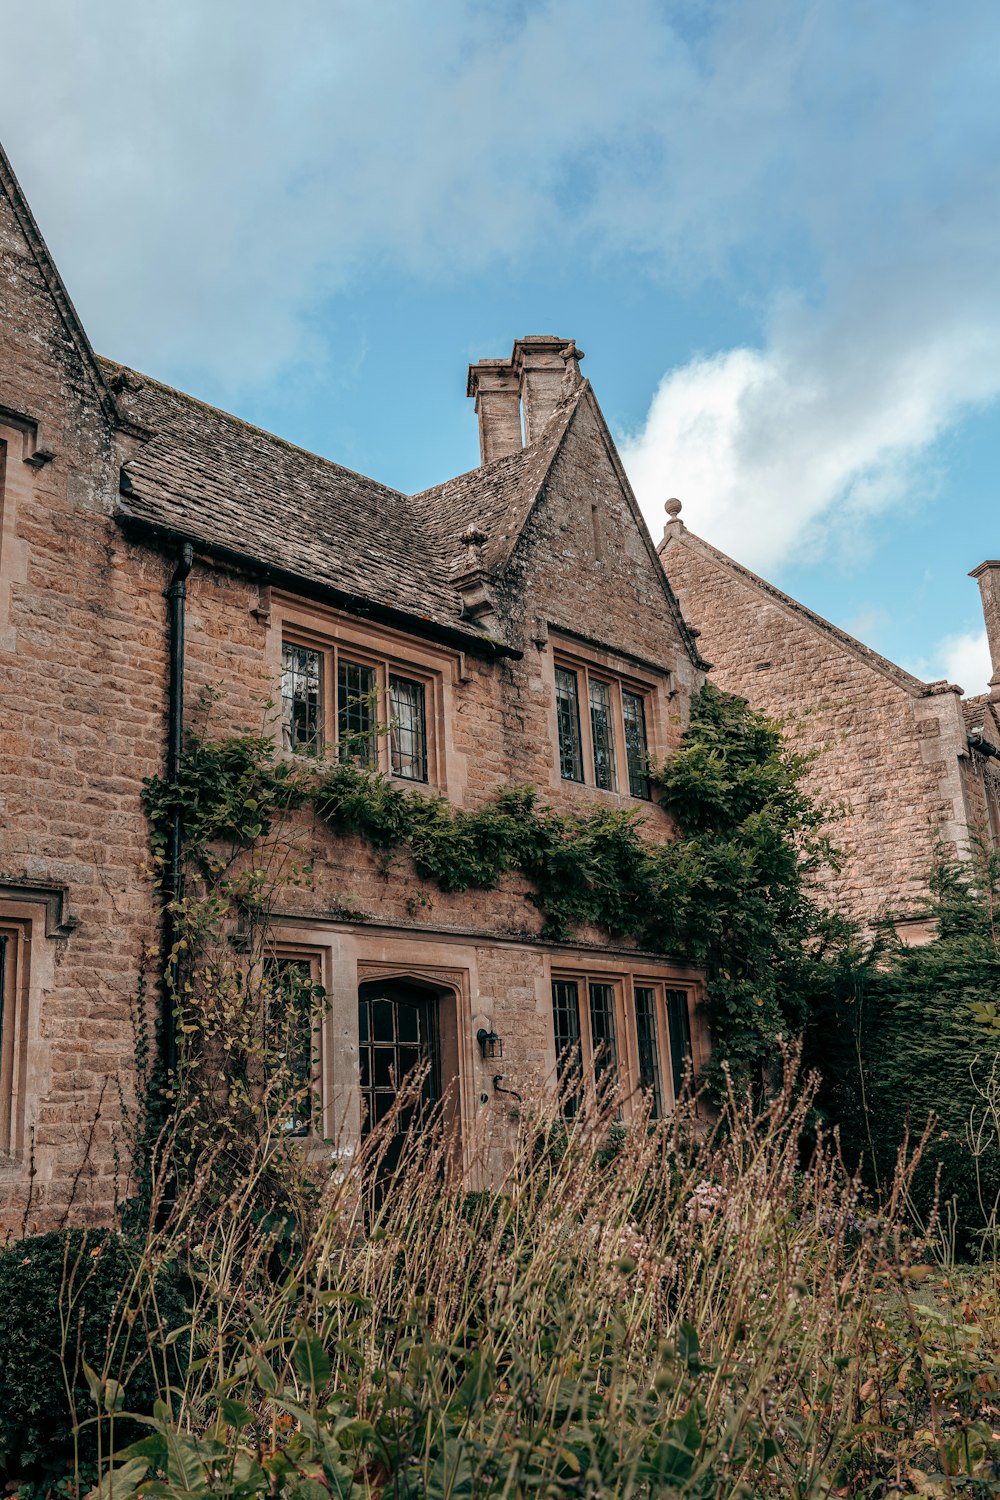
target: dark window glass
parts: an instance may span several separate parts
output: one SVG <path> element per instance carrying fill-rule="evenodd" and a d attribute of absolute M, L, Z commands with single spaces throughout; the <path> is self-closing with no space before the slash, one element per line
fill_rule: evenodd
<path fill-rule="evenodd" d="M 615 790 L 617 785 L 612 710 L 612 692 L 609 684 L 598 680 L 590 679 L 589 689 L 595 783 L 598 787 L 609 790 Z"/>
<path fill-rule="evenodd" d="M 656 992 L 653 987 L 636 985 L 634 992 L 639 1068 L 639 1080 L 641 1089 L 650 1096 L 650 1113 L 652 1119 L 661 1119 L 663 1112 L 663 1103 L 656 1007 Z"/>
<path fill-rule="evenodd" d="M 392 773 L 397 776 L 423 782 L 428 780 L 425 693 L 424 684 L 390 674 L 389 681 L 389 725 Z"/>
<path fill-rule="evenodd" d="M 322 720 L 322 675 L 323 655 L 320 651 L 286 642 L 282 648 L 282 720 L 284 749 L 303 754 L 320 754 L 323 747 Z"/>
<path fill-rule="evenodd" d="M 376 673 L 373 667 L 352 662 L 342 657 L 338 661 L 338 754 L 340 759 L 367 769 L 373 769 L 377 764 L 376 729 Z"/>
<path fill-rule="evenodd" d="M 557 1065 L 557 1075 L 562 1093 L 563 1111 L 567 1117 L 576 1116 L 581 1103 L 581 1074 L 579 996 L 577 982 L 568 980 L 554 980 L 552 987 L 553 1019 Z"/>
<path fill-rule="evenodd" d="M 689 1061 L 692 1057 L 688 996 L 686 991 L 668 991 L 666 995 L 673 1086 L 675 1099 L 680 1097 L 683 1089 Z"/>
<path fill-rule="evenodd" d="M 0 1157 L 11 1148 L 15 1132 L 15 1121 L 13 1116 L 15 1061 L 14 1054 L 16 1014 L 14 988 L 17 976 L 18 949 L 16 936 L 9 931 L 0 933 Z"/>
<path fill-rule="evenodd" d="M 303 1136 L 309 1133 L 314 1103 L 314 1037 L 317 1021 L 317 1008 L 324 991 L 315 981 L 312 963 L 307 959 L 275 956 L 266 965 L 264 1018 L 265 1080 L 282 1129 L 289 1134 Z"/>
<path fill-rule="evenodd" d="M 595 1077 L 599 1089 L 616 1087 L 617 1082 L 617 1052 L 615 1018 L 615 987 L 611 984 L 590 982 L 589 987 L 589 996 L 591 1031 Z"/>
<path fill-rule="evenodd" d="M 389 1115 L 403 1081 L 415 1068 L 426 1067 L 421 1102 L 426 1110 L 439 1098 L 439 1064 L 435 998 L 411 983 L 401 981 L 374 981 L 359 987 L 360 1078 L 362 1111 L 362 1137 L 367 1137 L 378 1122 Z M 398 1163 L 407 1130 L 422 1123 L 425 1111 L 408 1106 L 398 1112 L 392 1139 L 387 1142 L 381 1170 L 386 1181 Z"/>
<path fill-rule="evenodd" d="M 557 666 L 555 672 L 560 768 L 561 778 L 579 782 L 583 780 L 578 685 L 576 672 Z"/>
<path fill-rule="evenodd" d="M 622 696 L 626 755 L 630 795 L 648 800 L 650 796 L 650 786 L 648 774 L 648 751 L 643 697 L 623 689 Z"/>

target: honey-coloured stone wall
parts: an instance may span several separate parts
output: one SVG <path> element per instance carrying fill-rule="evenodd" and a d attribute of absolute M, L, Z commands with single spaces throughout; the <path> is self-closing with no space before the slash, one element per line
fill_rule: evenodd
<path fill-rule="evenodd" d="M 712 666 L 709 679 L 781 722 L 789 744 L 814 758 L 804 781 L 810 793 L 835 814 L 829 833 L 842 854 L 842 868 L 825 872 L 823 891 L 836 907 L 869 926 L 900 917 L 900 933 L 914 941 L 926 935 L 919 917 L 919 899 L 926 894 L 928 873 L 939 852 L 954 857 L 967 849 L 969 815 L 964 782 L 969 755 L 959 689 L 946 683 L 923 683 L 798 604 L 688 531 L 680 520 L 670 521 L 659 553 L 689 623 L 699 631 L 699 648 Z"/>

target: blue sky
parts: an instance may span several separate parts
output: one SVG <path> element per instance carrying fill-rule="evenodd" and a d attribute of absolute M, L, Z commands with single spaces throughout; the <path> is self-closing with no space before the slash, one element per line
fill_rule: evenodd
<path fill-rule="evenodd" d="M 989 675 L 976 588 L 967 571 L 1000 549 L 995 521 L 1000 428 L 1000 15 L 993 0 L 734 0 L 376 0 L 142 0 L 0 0 L 6 58 L 0 134 L 97 349 L 404 490 L 416 490 L 476 464 L 475 418 L 464 394 L 467 361 L 507 353 L 515 336 L 542 331 L 575 338 L 656 537 L 668 496 L 679 495 L 690 527 L 909 668 L 981 692 Z"/>

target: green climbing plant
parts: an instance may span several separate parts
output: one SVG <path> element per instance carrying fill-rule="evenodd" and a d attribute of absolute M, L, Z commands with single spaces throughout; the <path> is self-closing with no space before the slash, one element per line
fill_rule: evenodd
<path fill-rule="evenodd" d="M 176 786 L 154 777 L 145 785 L 155 853 L 162 859 L 172 812 L 180 810 L 189 881 L 175 904 L 175 929 L 188 955 L 185 984 L 190 991 L 196 953 L 238 922 L 247 948 L 258 955 L 265 940 L 271 899 L 277 883 L 309 878 L 284 825 L 288 813 L 308 806 L 333 833 L 358 835 L 383 857 L 409 857 L 419 877 L 446 892 L 493 889 L 514 873 L 528 882 L 528 899 L 541 912 L 543 936 L 560 942 L 584 927 L 705 967 L 718 1072 L 724 1063 L 738 1082 L 760 1082 L 778 1038 L 801 1031 L 818 971 L 843 949 L 845 934 L 820 908 L 809 886 L 812 874 L 836 858 L 826 833 L 827 814 L 802 789 L 807 760 L 784 745 L 778 725 L 709 685 L 698 694 L 679 752 L 650 770 L 659 801 L 677 824 L 676 839 L 650 837 L 647 809 L 596 808 L 585 813 L 558 811 L 527 786 L 507 788 L 470 811 L 394 783 L 362 765 L 281 758 L 269 734 L 190 738 Z"/>

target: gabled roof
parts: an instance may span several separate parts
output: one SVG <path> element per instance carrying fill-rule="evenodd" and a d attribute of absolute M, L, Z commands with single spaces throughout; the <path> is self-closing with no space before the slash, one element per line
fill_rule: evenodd
<path fill-rule="evenodd" d="M 962 707 L 967 733 L 972 737 L 983 738 L 1000 750 L 1000 705 L 987 694 L 982 694 L 963 700 Z"/>
<path fill-rule="evenodd" d="M 470 524 L 477 524 L 489 538 L 483 548 L 483 564 L 488 575 L 499 576 L 509 559 L 546 480 L 588 384 L 584 382 L 566 399 L 559 404 L 536 443 L 412 496 L 412 503 L 423 515 L 451 559 L 461 556 L 461 536 Z"/>
<path fill-rule="evenodd" d="M 14 215 L 31 252 L 47 290 L 72 343 L 92 383 L 99 405 L 109 423 L 117 429 L 143 436 L 121 411 L 106 381 L 101 367 L 61 277 L 50 254 L 8 158 L 0 144 L 0 186 L 10 201 Z"/>
<path fill-rule="evenodd" d="M 701 657 L 658 556 L 612 438 L 589 381 L 584 380 L 561 400 L 536 443 L 414 496 L 413 503 L 423 509 L 451 557 L 460 556 L 462 531 L 475 522 L 487 535 L 483 560 L 486 573 L 500 579 L 544 490 L 545 484 L 578 412 L 585 404 L 595 418 L 607 455 L 662 588 L 667 608 L 695 668 L 706 671 L 708 665 Z"/>
<path fill-rule="evenodd" d="M 284 581 L 304 580 L 340 594 L 349 609 L 369 604 L 419 620 L 473 644 L 510 651 L 464 618 L 454 571 L 463 558 L 462 534 L 473 522 L 488 534 L 483 560 L 485 574 L 499 580 L 539 498 L 581 403 L 590 403 L 681 637 L 696 665 L 703 666 L 647 532 L 598 407 L 586 381 L 564 399 L 535 444 L 412 497 L 295 446 L 229 414 L 110 361 L 98 361 L 102 377 L 116 391 L 127 414 L 150 434 L 126 465 L 118 516 L 124 524 L 199 543 L 215 554 Z"/>
<path fill-rule="evenodd" d="M 822 633 L 836 641 L 872 668 L 914 696 L 926 696 L 954 689 L 944 682 L 927 683 L 883 656 L 744 566 L 688 529 L 684 523 L 676 520 L 667 525 L 665 536 L 658 549 L 661 558 L 665 558 L 671 545 L 689 545 L 723 565 L 752 587 L 807 621 Z"/>
<path fill-rule="evenodd" d="M 123 402 L 152 433 L 128 463 L 119 516 L 174 533 L 245 560 L 254 560 L 287 576 L 310 579 L 360 601 L 367 600 L 481 640 L 483 634 L 461 620 L 461 600 L 451 582 L 447 560 L 421 511 L 408 496 L 309 452 L 149 378 L 102 359 L 107 377 L 123 387 Z"/>

